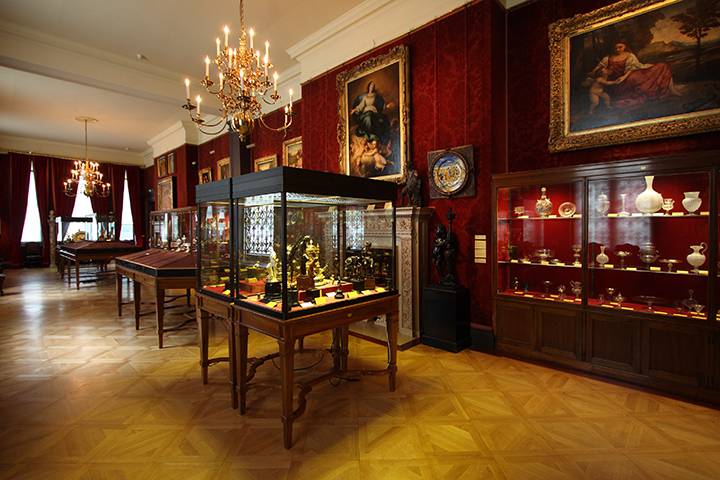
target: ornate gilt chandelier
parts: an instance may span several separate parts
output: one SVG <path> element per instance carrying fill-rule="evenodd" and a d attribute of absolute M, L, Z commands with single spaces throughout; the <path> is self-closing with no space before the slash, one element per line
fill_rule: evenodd
<path fill-rule="evenodd" d="M 275 105 L 280 99 L 277 89 L 278 74 L 275 70 L 270 77 L 273 67 L 269 55 L 269 41 L 264 42 L 264 54 L 261 58 L 260 49 L 255 49 L 255 31 L 251 28 L 246 31 L 244 13 L 244 1 L 240 0 L 239 8 L 241 29 L 238 48 L 233 48 L 229 43 L 230 28 L 224 27 L 224 44 L 221 45 L 220 37 L 216 38 L 216 55 L 213 61 L 207 55 L 204 60 L 205 75 L 201 83 L 210 95 L 216 96 L 221 105 L 222 112 L 219 118 L 213 121 L 205 120 L 201 113 L 202 96 L 196 95 L 194 105 L 191 100 L 190 80 L 185 78 L 186 102 L 183 106 L 189 112 L 191 119 L 204 134 L 215 135 L 223 131 L 226 125 L 243 139 L 251 132 L 256 118 L 265 127 L 271 130 L 285 132 L 292 123 L 292 102 L 293 90 L 289 89 L 289 100 L 284 109 L 284 124 L 278 128 L 267 126 L 262 115 L 262 104 Z M 211 63 L 214 67 L 213 71 L 217 70 L 216 80 L 211 79 Z"/>
<path fill-rule="evenodd" d="M 64 188 L 64 192 L 67 196 L 74 197 L 77 193 L 77 189 L 73 190 L 73 184 L 79 185 L 81 179 L 85 180 L 83 193 L 89 197 L 95 196 L 102 197 L 108 197 L 110 194 L 110 183 L 103 183 L 103 174 L 98 170 L 99 163 L 89 161 L 88 156 L 87 127 L 89 122 L 98 122 L 96 118 L 82 116 L 76 118 L 77 121 L 84 122 L 85 138 L 85 161 L 74 161 L 74 167 L 71 171 L 71 175 L 67 180 L 63 182 Z"/>

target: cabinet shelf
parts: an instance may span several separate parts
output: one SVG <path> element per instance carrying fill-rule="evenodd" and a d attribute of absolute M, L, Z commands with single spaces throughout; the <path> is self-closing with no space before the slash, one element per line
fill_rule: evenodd
<path fill-rule="evenodd" d="M 582 220 L 582 214 L 575 214 L 575 215 L 568 217 L 557 216 L 555 215 L 544 217 L 516 216 L 518 217 L 501 217 L 496 220 L 503 222 L 516 221 L 555 221 Z"/>
<path fill-rule="evenodd" d="M 658 219 L 709 219 L 709 212 L 702 212 L 699 214 L 690 214 L 682 212 L 682 215 L 667 215 L 663 213 L 645 214 L 640 214 L 634 213 L 627 215 L 621 215 L 618 213 L 612 213 L 605 215 L 592 215 L 588 217 L 590 221 L 599 220 L 611 219 L 616 220 L 624 220 L 651 219 L 649 218 Z"/>
<path fill-rule="evenodd" d="M 529 266 L 540 266 L 544 267 L 565 268 L 581 269 L 583 265 L 566 264 L 533 262 L 529 261 L 525 262 L 521 261 L 498 261 L 498 264 L 508 265 Z"/>
<path fill-rule="evenodd" d="M 643 268 L 626 267 L 622 268 L 616 267 L 610 268 L 594 266 L 590 266 L 589 269 L 595 271 L 604 271 L 640 273 L 644 273 L 668 275 L 674 275 L 698 277 L 701 278 L 708 277 L 708 270 L 700 270 L 700 275 L 689 271 L 682 270 L 669 272 L 665 270 L 651 270 Z"/>

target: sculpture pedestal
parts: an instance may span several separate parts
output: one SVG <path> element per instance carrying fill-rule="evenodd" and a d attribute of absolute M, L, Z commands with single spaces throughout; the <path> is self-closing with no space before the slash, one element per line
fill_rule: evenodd
<path fill-rule="evenodd" d="M 432 285 L 423 288 L 423 315 L 421 340 L 423 344 L 453 352 L 458 352 L 471 345 L 470 328 L 470 316 L 469 307 L 470 303 L 469 292 L 465 287 L 459 285 L 455 286 Z"/>

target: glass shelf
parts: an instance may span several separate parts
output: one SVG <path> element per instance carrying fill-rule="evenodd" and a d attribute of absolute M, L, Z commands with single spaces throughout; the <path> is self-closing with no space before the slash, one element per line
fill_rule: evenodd
<path fill-rule="evenodd" d="M 617 267 L 604 267 L 590 266 L 589 270 L 608 271 L 618 271 L 623 272 L 644 273 L 670 275 L 674 275 L 700 277 L 708 277 L 708 270 L 700 270 L 700 274 L 690 271 L 682 270 L 672 271 L 651 269 L 628 267 L 623 268 Z"/>
<path fill-rule="evenodd" d="M 575 214 L 575 215 L 567 217 L 553 215 L 545 217 L 534 217 L 526 216 L 508 217 L 498 218 L 498 221 L 506 222 L 509 221 L 518 220 L 541 221 L 566 220 L 581 220 L 583 216 L 579 214 Z"/>
<path fill-rule="evenodd" d="M 526 261 L 516 260 L 510 260 L 508 261 L 500 261 L 497 263 L 505 265 L 505 264 L 523 266 L 538 266 L 545 267 L 564 268 L 568 268 L 581 269 L 583 265 L 567 264 L 562 262 L 558 263 L 546 262 L 548 263 Z"/>

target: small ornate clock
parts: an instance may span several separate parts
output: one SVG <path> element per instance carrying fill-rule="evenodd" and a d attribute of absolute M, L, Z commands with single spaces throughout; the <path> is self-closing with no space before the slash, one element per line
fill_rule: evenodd
<path fill-rule="evenodd" d="M 441 198 L 473 196 L 475 192 L 474 170 L 472 145 L 468 145 L 444 150 L 432 151 L 428 153 L 428 161 L 430 192 L 430 198 Z"/>

